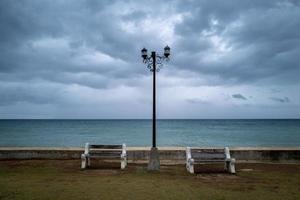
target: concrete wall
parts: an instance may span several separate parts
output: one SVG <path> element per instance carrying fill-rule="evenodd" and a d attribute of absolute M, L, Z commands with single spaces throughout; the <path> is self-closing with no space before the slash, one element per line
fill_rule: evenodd
<path fill-rule="evenodd" d="M 282 162 L 300 162 L 300 148 L 240 148 L 231 148 L 230 151 L 232 157 L 237 159 L 238 162 L 246 161 L 255 162 L 267 162 L 271 161 Z M 20 148 L 2 147 L 0 150 L 0 160 L 15 159 L 80 159 L 80 156 L 83 151 L 83 148 Z M 185 163 L 185 148 L 181 147 L 159 147 L 161 163 L 164 164 L 180 164 Z M 127 147 L 128 159 L 129 162 L 147 162 L 149 156 L 149 152 L 150 148 L 146 147 Z"/>
<path fill-rule="evenodd" d="M 236 158 L 237 160 L 248 161 L 266 161 L 287 162 L 300 162 L 300 148 L 233 148 L 231 152 L 232 157 Z"/>

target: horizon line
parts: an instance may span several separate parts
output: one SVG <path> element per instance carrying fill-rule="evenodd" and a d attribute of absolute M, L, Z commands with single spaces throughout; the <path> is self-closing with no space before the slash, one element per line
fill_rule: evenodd
<path fill-rule="evenodd" d="M 152 120 L 152 118 L 0 118 L 0 120 Z M 156 120 L 300 120 L 300 118 L 159 118 Z"/>

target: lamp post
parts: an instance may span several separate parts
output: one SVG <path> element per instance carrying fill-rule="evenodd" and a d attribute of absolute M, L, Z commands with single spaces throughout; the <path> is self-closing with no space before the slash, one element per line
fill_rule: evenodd
<path fill-rule="evenodd" d="M 152 123 L 152 147 L 150 153 L 150 157 L 148 165 L 148 170 L 159 170 L 160 166 L 159 155 L 156 145 L 156 73 L 160 70 L 163 65 L 163 60 L 167 61 L 169 60 L 170 52 L 170 47 L 166 46 L 164 49 L 164 55 L 162 56 L 158 55 L 155 51 L 152 51 L 150 56 L 148 56 L 146 47 L 141 50 L 141 55 L 145 64 L 147 64 L 147 68 L 152 72 L 153 72 L 153 104 Z"/>

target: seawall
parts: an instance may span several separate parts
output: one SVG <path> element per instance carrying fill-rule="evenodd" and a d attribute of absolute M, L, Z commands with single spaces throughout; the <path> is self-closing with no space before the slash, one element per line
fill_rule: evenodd
<path fill-rule="evenodd" d="M 238 147 L 234 148 L 230 148 L 231 157 L 235 158 L 239 162 L 300 162 L 300 147 L 288 148 L 267 148 L 259 147 L 255 148 L 251 147 Z M 30 147 L 0 147 L 0 160 L 28 159 L 79 159 L 83 151 L 83 148 L 72 148 Z M 185 147 L 160 147 L 159 149 L 161 164 L 181 164 L 185 163 L 186 156 L 185 155 Z M 147 162 L 149 157 L 149 153 L 150 147 L 128 147 L 127 150 L 128 158 L 128 162 L 135 163 Z"/>

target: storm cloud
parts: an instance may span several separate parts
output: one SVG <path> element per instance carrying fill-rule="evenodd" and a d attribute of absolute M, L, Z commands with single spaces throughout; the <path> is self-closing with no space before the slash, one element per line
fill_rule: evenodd
<path fill-rule="evenodd" d="M 270 118 L 285 117 L 300 118 L 300 96 L 297 92 L 300 88 L 300 56 L 300 2 L 292 0 L 248 0 L 244 1 L 232 0 L 228 1 L 216 0 L 167 1 L 163 2 L 157 0 L 143 1 L 98 1 L 94 0 L 78 1 L 47 1 L 30 0 L 26 1 L 2 0 L 0 4 L 0 96 L 0 118 L 151 118 L 151 73 L 141 61 L 140 49 L 144 47 L 161 53 L 165 45 L 171 46 L 171 59 L 158 74 L 158 118 Z M 234 99 L 247 100 L 247 106 L 234 100 Z M 275 91 L 284 98 L 271 97 Z M 290 103 L 279 105 L 275 102 Z M 248 99 L 243 94 L 254 97 Z"/>
<path fill-rule="evenodd" d="M 240 94 L 233 94 L 232 97 L 236 99 L 247 100 L 247 98 Z"/>
<path fill-rule="evenodd" d="M 287 97 L 282 98 L 274 97 L 270 97 L 271 100 L 282 103 L 289 103 L 290 101 L 291 100 Z"/>

